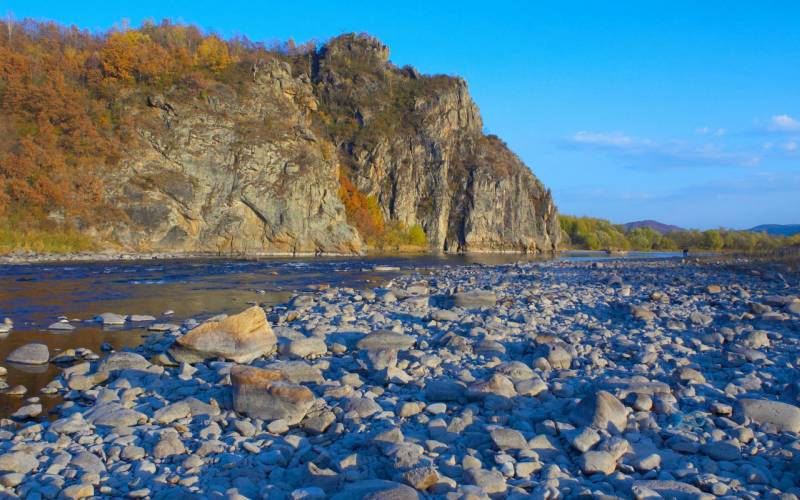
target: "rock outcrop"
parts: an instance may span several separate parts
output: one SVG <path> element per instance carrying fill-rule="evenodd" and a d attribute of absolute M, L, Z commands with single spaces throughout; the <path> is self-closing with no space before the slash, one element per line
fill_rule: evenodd
<path fill-rule="evenodd" d="M 360 252 L 363 240 L 348 220 L 339 194 L 341 170 L 364 195 L 376 197 L 385 220 L 424 229 L 431 251 L 552 251 L 558 245 L 560 233 L 557 212 L 549 192 L 499 138 L 483 135 L 481 117 L 463 79 L 443 76 L 423 76 L 411 68 L 398 68 L 389 62 L 389 49 L 374 38 L 344 34 L 305 59 L 271 57 L 249 70 L 242 68 L 240 78 L 192 93 L 182 88 L 147 97 L 133 113 L 138 139 L 117 170 L 109 174 L 107 198 L 124 216 L 100 229 L 100 236 L 137 251 L 196 251 L 230 253 Z"/>

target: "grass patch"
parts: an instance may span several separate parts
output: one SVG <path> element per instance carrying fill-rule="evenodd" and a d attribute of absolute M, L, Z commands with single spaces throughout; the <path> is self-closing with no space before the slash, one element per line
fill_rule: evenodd
<path fill-rule="evenodd" d="M 31 252 L 45 254 L 63 254 L 97 250 L 98 246 L 92 239 L 72 228 L 55 227 L 51 228 L 24 228 L 6 223 L 0 223 L 0 254 L 9 254 L 19 252 Z"/>

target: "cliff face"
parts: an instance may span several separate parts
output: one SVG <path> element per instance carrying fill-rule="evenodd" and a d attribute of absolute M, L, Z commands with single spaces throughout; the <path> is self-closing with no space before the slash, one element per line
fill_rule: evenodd
<path fill-rule="evenodd" d="M 481 117 L 461 78 L 420 76 L 413 68 L 398 68 L 388 62 L 388 49 L 373 38 L 351 35 L 336 38 L 307 60 L 293 65 L 276 58 L 258 62 L 241 81 L 213 86 L 191 95 L 177 90 L 149 96 L 136 112 L 137 142 L 107 181 L 109 199 L 127 216 L 105 227 L 105 236 L 133 249 L 238 252 L 359 252 L 363 240 L 347 220 L 344 207 L 338 196 L 340 167 L 363 194 L 376 197 L 385 219 L 424 228 L 431 251 L 550 251 L 556 247 L 560 233 L 556 209 L 549 192 L 498 138 L 483 136 Z"/>

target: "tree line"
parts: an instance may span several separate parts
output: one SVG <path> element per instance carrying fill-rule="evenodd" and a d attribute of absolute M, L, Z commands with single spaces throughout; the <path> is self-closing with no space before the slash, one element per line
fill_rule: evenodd
<path fill-rule="evenodd" d="M 576 249 L 626 251 L 630 250 L 643 251 L 674 251 L 686 248 L 694 250 L 716 251 L 761 252 L 771 252 L 787 246 L 800 244 L 800 234 L 791 237 L 775 236 L 763 233 L 725 229 L 673 231 L 663 235 L 651 228 L 643 227 L 627 230 L 621 225 L 616 225 L 604 219 L 560 215 L 562 234 L 562 246 Z"/>

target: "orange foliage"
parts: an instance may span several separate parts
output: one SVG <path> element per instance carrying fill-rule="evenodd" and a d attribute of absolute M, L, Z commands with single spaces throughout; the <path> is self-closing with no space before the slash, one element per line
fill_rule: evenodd
<path fill-rule="evenodd" d="M 215 36 L 205 36 L 197 27 L 176 25 L 166 20 L 158 25 L 146 23 L 139 29 L 114 30 L 104 34 L 95 34 L 54 24 L 26 21 L 6 25 L 10 21 L 0 22 L 4 36 L 0 37 L 0 187 L 0 217 L 24 217 L 29 222 L 43 221 L 52 213 L 68 223 L 97 219 L 103 205 L 102 172 L 116 164 L 132 128 L 131 113 L 126 111 L 132 99 L 142 103 L 153 89 L 162 90 L 175 83 L 186 82 L 204 84 L 203 75 L 194 71 L 197 67 L 216 73 L 234 62 L 229 47 L 240 57 L 251 53 L 253 60 L 263 57 L 263 47 L 243 41 L 226 42 Z"/>
<path fill-rule="evenodd" d="M 349 179 L 343 169 L 340 169 L 339 177 L 340 183 L 339 196 L 345 207 L 348 222 L 357 228 L 359 233 L 369 244 L 373 244 L 383 236 L 385 229 L 384 219 L 377 199 L 373 196 L 365 196 Z"/>
<path fill-rule="evenodd" d="M 169 68 L 169 58 L 166 50 L 152 41 L 148 35 L 139 31 L 125 31 L 111 34 L 101 52 L 101 63 L 103 71 L 106 76 L 127 81 L 136 81 L 155 82 L 159 76 L 166 75 Z"/>

